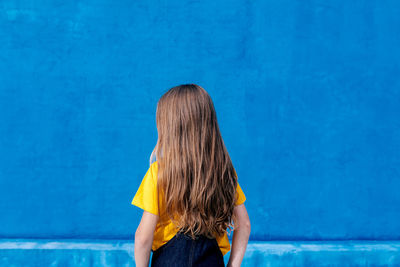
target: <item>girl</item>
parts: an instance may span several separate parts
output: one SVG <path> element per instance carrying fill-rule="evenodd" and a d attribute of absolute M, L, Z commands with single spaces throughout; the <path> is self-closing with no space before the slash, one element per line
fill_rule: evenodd
<path fill-rule="evenodd" d="M 213 103 L 208 93 L 200 86 L 193 84 L 186 84 L 170 88 L 157 103 L 156 120 L 158 135 L 157 143 L 150 157 L 150 165 L 131 203 L 144 210 L 140 223 L 135 234 L 134 250 L 136 266 L 140 267 L 149 265 L 150 250 L 153 251 L 151 266 L 180 266 L 203 266 L 207 267 L 224 266 L 223 256 L 231 249 L 226 231 L 233 228 L 232 247 L 228 266 L 240 266 L 246 249 L 250 232 L 250 222 L 244 203 L 246 198 L 238 183 L 237 176 L 221 136 Z M 154 155 L 156 160 L 152 161 Z"/>

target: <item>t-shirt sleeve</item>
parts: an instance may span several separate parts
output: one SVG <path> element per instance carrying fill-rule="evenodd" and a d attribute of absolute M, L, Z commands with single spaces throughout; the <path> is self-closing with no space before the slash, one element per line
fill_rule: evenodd
<path fill-rule="evenodd" d="M 246 199 L 245 195 L 241 188 L 239 184 L 239 181 L 237 184 L 236 190 L 236 194 L 237 200 L 236 198 L 235 206 L 239 205 L 244 203 Z M 237 174 L 235 169 L 234 168 L 234 173 L 237 178 Z"/>
<path fill-rule="evenodd" d="M 143 179 L 131 203 L 131 204 L 136 206 L 140 208 L 153 214 L 158 215 L 158 208 L 157 201 L 158 197 L 157 194 L 157 190 L 155 180 L 153 176 L 154 174 L 152 170 L 152 166 L 150 166 Z"/>
<path fill-rule="evenodd" d="M 235 203 L 235 206 L 239 205 L 244 203 L 246 199 L 246 197 L 241 188 L 238 182 L 237 184 L 237 189 L 236 187 L 237 195 L 237 199 Z"/>

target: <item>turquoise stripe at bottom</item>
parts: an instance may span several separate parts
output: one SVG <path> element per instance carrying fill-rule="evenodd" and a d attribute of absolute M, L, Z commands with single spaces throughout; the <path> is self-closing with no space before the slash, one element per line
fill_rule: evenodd
<path fill-rule="evenodd" d="M 400 266 L 400 241 L 355 241 L 264 241 L 251 241 L 248 245 L 242 266 L 327 266 Z M 134 246 L 133 241 L 119 240 L 72 240 L 34 239 L 0 239 L 0 266 L 134 266 Z M 230 252 L 224 256 L 227 264 Z"/>

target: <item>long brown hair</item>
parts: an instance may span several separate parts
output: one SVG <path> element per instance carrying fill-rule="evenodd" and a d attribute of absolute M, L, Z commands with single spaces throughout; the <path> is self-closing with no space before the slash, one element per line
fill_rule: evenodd
<path fill-rule="evenodd" d="M 164 203 L 164 214 L 184 233 L 188 233 L 193 239 L 197 235 L 203 234 L 210 238 L 220 236 L 233 227 L 233 213 L 236 196 L 237 176 L 230 158 L 221 136 L 213 103 L 210 96 L 202 87 L 195 84 L 183 84 L 170 89 L 158 100 L 156 115 L 156 121 L 158 133 L 158 140 L 150 158 L 155 153 L 158 165 L 158 176 L 157 189 L 160 197 Z"/>

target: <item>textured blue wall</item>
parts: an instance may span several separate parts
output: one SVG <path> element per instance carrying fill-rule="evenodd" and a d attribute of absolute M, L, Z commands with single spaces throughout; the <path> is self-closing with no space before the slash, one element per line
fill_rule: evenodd
<path fill-rule="evenodd" d="M 395 1 L 172 1 L 20 1 L 2 0 L 0 8 L 0 238 L 132 238 L 142 212 L 130 203 L 148 167 L 148 158 L 156 140 L 155 114 L 156 102 L 164 91 L 177 84 L 193 82 L 204 87 L 214 100 L 222 133 L 247 198 L 246 204 L 252 223 L 252 240 L 288 239 L 292 240 L 315 239 L 400 239 L 400 233 L 400 50 L 400 1 Z"/>

